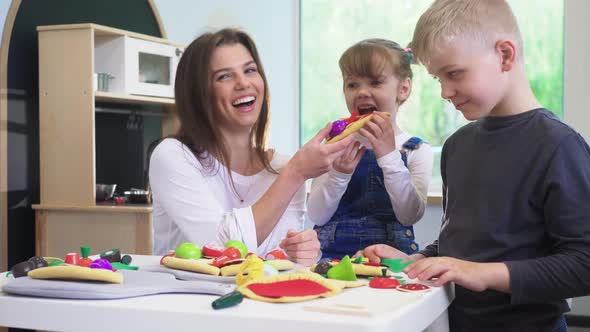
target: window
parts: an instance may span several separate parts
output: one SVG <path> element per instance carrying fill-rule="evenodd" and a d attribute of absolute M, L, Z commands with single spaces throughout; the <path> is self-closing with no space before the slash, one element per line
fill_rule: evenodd
<path fill-rule="evenodd" d="M 338 65 L 339 56 L 350 46 L 361 39 L 380 37 L 390 39 L 407 46 L 412 36 L 414 27 L 420 15 L 428 8 L 433 0 L 300 0 L 301 74 L 301 141 L 306 142 L 327 123 L 348 114 L 342 91 L 342 80 Z M 564 0 L 510 0 L 510 4 L 518 20 L 523 38 L 527 72 L 534 93 L 543 105 L 563 119 L 563 42 Z M 414 65 L 413 91 L 409 99 L 400 109 L 397 120 L 404 131 L 422 138 L 431 144 L 435 152 L 435 162 L 430 189 L 430 193 L 440 193 L 442 182 L 440 178 L 440 152 L 445 139 L 466 122 L 462 115 L 440 97 L 440 85 L 420 66 Z"/>

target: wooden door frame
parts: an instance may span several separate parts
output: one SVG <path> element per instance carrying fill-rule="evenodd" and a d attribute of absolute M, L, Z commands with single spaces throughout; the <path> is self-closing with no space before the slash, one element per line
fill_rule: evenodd
<path fill-rule="evenodd" d="M 7 94 L 7 79 L 8 59 L 11 36 L 16 16 L 22 0 L 12 0 L 5 22 L 0 47 L 0 271 L 6 271 L 8 268 L 8 218 L 7 196 L 8 192 L 7 179 L 7 169 L 8 161 L 7 150 L 8 146 L 7 141 L 8 125 Z M 165 30 L 159 13 L 153 0 L 146 0 L 152 11 L 160 32 L 162 38 L 167 38 Z"/>

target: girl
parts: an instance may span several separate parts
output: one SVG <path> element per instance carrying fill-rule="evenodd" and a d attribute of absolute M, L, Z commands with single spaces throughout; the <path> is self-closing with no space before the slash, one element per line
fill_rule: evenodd
<path fill-rule="evenodd" d="M 373 118 L 358 132 L 364 142 L 362 149 L 359 142 L 349 146 L 346 152 L 335 161 L 333 170 L 315 179 L 312 184 L 308 205 L 309 218 L 315 224 L 324 257 L 339 258 L 345 255 L 351 255 L 372 244 L 386 243 L 409 254 L 416 252 L 419 248 L 414 239 L 413 225 L 423 216 L 427 199 L 427 190 L 432 170 L 433 156 L 431 148 L 419 139 L 403 132 L 397 124 L 396 117 L 399 107 L 410 96 L 412 74 L 411 67 L 411 54 L 392 41 L 381 39 L 366 39 L 352 46 L 344 52 L 339 62 L 343 78 L 343 88 L 347 107 L 350 113 L 358 109 L 359 113 L 373 112 Z"/>

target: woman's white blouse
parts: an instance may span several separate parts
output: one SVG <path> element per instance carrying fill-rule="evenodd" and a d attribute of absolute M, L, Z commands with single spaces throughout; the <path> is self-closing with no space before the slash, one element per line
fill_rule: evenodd
<path fill-rule="evenodd" d="M 154 255 L 163 255 L 184 242 L 192 242 L 199 246 L 215 243 L 222 244 L 231 239 L 242 241 L 247 245 L 249 251 L 262 255 L 278 247 L 279 242 L 284 239 L 289 228 L 298 231 L 303 230 L 305 209 L 305 185 L 300 188 L 270 235 L 258 247 L 254 219 L 251 206 L 258 201 L 269 188 L 278 175 L 264 170 L 252 176 L 245 176 L 232 172 L 232 176 L 235 186 L 234 191 L 226 168 L 215 159 L 211 157 L 213 168 L 209 170 L 203 167 L 190 150 L 178 140 L 169 138 L 162 141 L 156 148 L 151 157 L 149 173 L 150 184 L 153 195 L 153 223 Z M 279 172 L 288 163 L 289 157 L 275 152 L 270 165 Z"/>

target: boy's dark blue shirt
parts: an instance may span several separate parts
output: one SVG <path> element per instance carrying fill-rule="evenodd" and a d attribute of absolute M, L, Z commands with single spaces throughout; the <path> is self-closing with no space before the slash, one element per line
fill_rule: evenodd
<path fill-rule="evenodd" d="M 551 330 L 560 315 L 569 308 L 563 299 L 590 294 L 590 149 L 582 137 L 546 109 L 537 109 L 509 117 L 488 117 L 471 123 L 461 128 L 445 142 L 441 158 L 441 172 L 443 180 L 443 222 L 439 239 L 421 252 L 427 256 L 448 256 L 475 262 L 505 262 L 510 272 L 511 294 L 489 291 L 477 293 L 456 285 L 456 298 L 449 309 L 451 327 L 520 329 L 540 331 Z"/>

